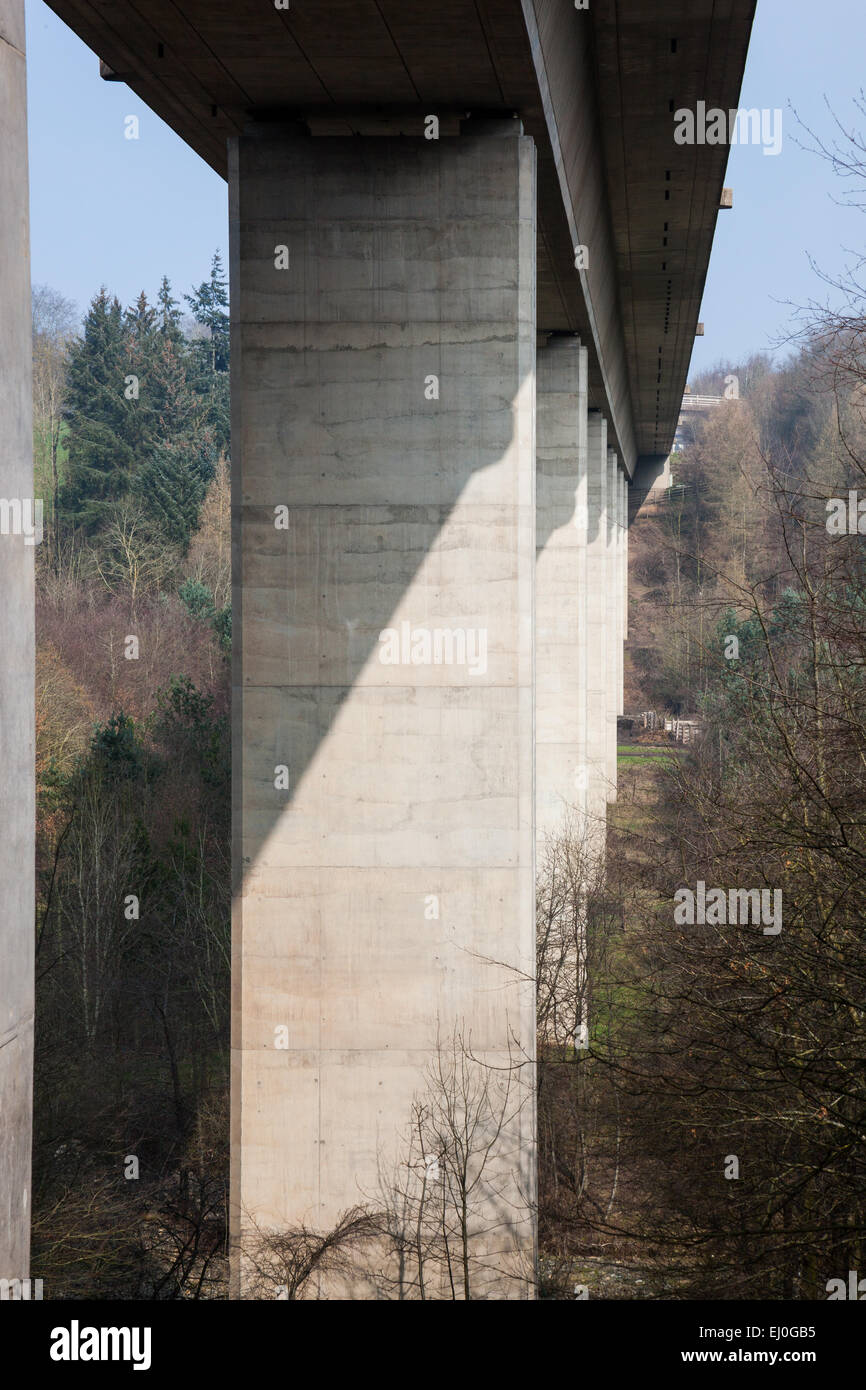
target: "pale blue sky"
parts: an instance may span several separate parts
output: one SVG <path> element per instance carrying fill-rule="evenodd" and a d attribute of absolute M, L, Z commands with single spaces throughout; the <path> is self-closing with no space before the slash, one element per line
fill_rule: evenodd
<path fill-rule="evenodd" d="M 152 298 L 164 271 L 172 281 L 177 296 L 206 277 L 212 253 L 218 247 L 227 260 L 227 192 L 225 184 L 123 85 L 100 81 L 96 58 L 40 0 L 27 0 L 29 77 L 32 277 L 62 291 L 83 309 L 102 282 L 128 303 L 143 287 Z M 758 146 L 733 147 L 726 182 L 734 187 L 734 211 L 721 213 L 702 311 L 707 335 L 695 345 L 694 370 L 770 347 L 791 321 L 786 301 L 803 302 L 826 293 L 809 266 L 807 251 L 831 275 L 843 270 L 849 251 L 866 243 L 866 218 L 833 202 L 842 190 L 824 161 L 800 148 L 792 106 L 817 133 L 832 139 L 833 127 L 824 96 L 843 119 L 858 123 L 852 100 L 861 90 L 866 52 L 866 4 L 859 0 L 759 0 L 741 106 L 784 110 L 784 145 L 779 157 L 765 157 Z M 140 118 L 140 140 L 124 139 L 124 118 L 132 113 Z"/>
<path fill-rule="evenodd" d="M 164 272 L 173 283 L 176 299 L 207 277 L 213 250 L 220 249 L 227 264 L 228 238 L 227 185 L 124 84 L 104 82 L 99 76 L 97 58 L 41 0 L 26 0 L 31 204 L 31 274 L 33 282 L 51 285 L 76 302 L 82 311 L 103 282 L 127 304 L 144 288 L 153 299 Z M 123 119 L 131 113 L 140 117 L 140 139 L 126 140 Z"/>

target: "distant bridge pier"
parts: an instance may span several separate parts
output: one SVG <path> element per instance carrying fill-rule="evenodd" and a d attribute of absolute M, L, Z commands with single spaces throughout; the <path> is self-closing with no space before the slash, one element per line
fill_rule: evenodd
<path fill-rule="evenodd" d="M 609 623 L 608 596 L 608 428 L 606 418 L 598 411 L 590 411 L 588 423 L 587 609 L 586 624 L 587 679 L 587 710 L 588 822 L 599 849 L 603 849 L 610 772 L 608 730 L 609 687 L 612 664 L 608 656 L 608 649 L 614 646 L 614 633 Z"/>
<path fill-rule="evenodd" d="M 622 709 L 623 643 L 625 638 L 627 493 L 628 483 L 615 451 L 607 447 L 608 425 L 605 416 L 587 409 L 587 353 L 575 335 L 541 335 L 538 348 L 537 435 L 536 708 L 536 803 L 538 855 L 541 863 L 545 842 L 567 832 L 584 841 L 590 854 L 604 852 L 606 805 L 616 797 L 616 719 Z"/>
<path fill-rule="evenodd" d="M 607 455 L 606 498 L 606 533 L 607 537 L 605 581 L 606 629 L 609 635 L 606 647 L 605 747 L 606 753 L 606 795 L 608 803 L 616 800 L 617 782 L 617 716 L 619 709 L 619 689 L 622 659 L 622 604 L 620 568 L 621 540 L 619 478 L 619 466 L 616 451 L 608 448 Z"/>
<path fill-rule="evenodd" d="M 576 335 L 552 335 L 538 347 L 537 414 L 536 725 L 536 797 L 539 861 L 543 859 L 545 839 L 558 837 L 569 824 L 576 834 L 584 834 L 589 790 L 587 772 L 587 628 L 588 425 L 587 404 L 588 354 Z"/>
<path fill-rule="evenodd" d="M 628 555 L 629 551 L 629 481 L 624 465 L 620 473 L 621 499 L 622 550 L 621 563 L 622 603 L 623 626 L 622 631 L 623 642 L 628 641 L 629 617 Z M 623 665 L 620 713 L 624 715 L 624 648 L 622 654 Z"/>

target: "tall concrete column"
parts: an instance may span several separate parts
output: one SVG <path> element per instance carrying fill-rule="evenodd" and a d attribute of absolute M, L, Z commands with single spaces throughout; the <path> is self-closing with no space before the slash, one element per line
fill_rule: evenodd
<path fill-rule="evenodd" d="M 608 498 L 607 421 L 598 411 L 591 411 L 588 418 L 587 483 L 587 550 L 586 569 L 587 755 L 589 778 L 587 813 L 597 851 L 604 851 L 609 766 L 607 733 L 608 679 L 608 646 L 612 644 L 607 615 L 608 547 Z"/>
<path fill-rule="evenodd" d="M 629 497 L 630 483 L 624 473 L 623 502 L 624 546 L 624 570 L 623 581 L 625 602 L 624 607 L 624 636 L 628 641 L 629 627 L 629 610 L 628 606 L 629 584 L 628 560 L 629 542 Z"/>
<path fill-rule="evenodd" d="M 622 516 L 622 466 L 618 463 L 615 482 L 616 492 L 616 571 L 615 578 L 617 589 L 617 663 L 616 708 L 617 715 L 621 715 L 623 711 L 624 616 L 622 598 L 622 565 L 624 550 Z"/>
<path fill-rule="evenodd" d="M 619 563 L 619 505 L 618 460 L 615 450 L 607 449 L 607 558 L 605 591 L 607 632 L 606 715 L 607 799 L 612 802 L 616 800 L 617 782 L 617 715 L 619 708 L 619 695 L 621 636 L 620 618 L 621 610 L 621 587 Z"/>
<path fill-rule="evenodd" d="M 620 494 L 620 577 L 621 611 L 619 701 L 619 712 L 622 716 L 625 712 L 624 701 L 624 669 L 625 659 L 624 644 L 627 637 L 628 615 L 628 576 L 627 553 L 628 529 L 628 483 L 625 468 L 621 467 L 619 476 Z"/>
<path fill-rule="evenodd" d="M 31 327 L 24 0 L 0 0 L 0 431 L 2 435 L 1 503 L 13 521 L 0 537 L 0 652 L 0 743 L 2 830 L 0 834 L 0 1193 L 0 1278 L 21 1279 L 29 1275 L 29 1254 L 34 962 L 35 834 L 34 747 L 34 541 L 14 519 L 30 516 L 33 499 Z"/>
<path fill-rule="evenodd" d="M 583 834 L 587 804 L 586 747 L 586 664 L 587 392 L 588 355 L 576 336 L 553 336 L 538 351 L 537 413 L 536 718 L 536 815 L 539 860 L 543 855 L 546 838 L 559 836 L 567 826 L 577 835 Z"/>
<path fill-rule="evenodd" d="M 511 121 L 486 123 L 453 139 L 310 139 L 279 126 L 250 129 L 230 150 L 235 587 L 234 826 L 232 1221 L 235 1252 L 254 1243 L 254 1229 L 329 1228 L 353 1205 L 381 1206 L 404 1151 L 415 1100 L 443 1100 L 428 1074 L 440 1055 L 447 1074 L 455 1030 L 466 1039 L 468 1074 L 489 1084 L 494 1112 L 510 1084 L 498 1139 L 487 1116 L 477 1133 L 494 1144 L 473 1221 L 473 1246 L 488 1259 L 487 1293 L 525 1298 L 533 1255 L 534 1123 L 530 1060 L 534 1055 L 534 839 L 533 617 L 535 554 L 535 146 Z M 354 1294 L 376 1297 L 375 1280 Z"/>

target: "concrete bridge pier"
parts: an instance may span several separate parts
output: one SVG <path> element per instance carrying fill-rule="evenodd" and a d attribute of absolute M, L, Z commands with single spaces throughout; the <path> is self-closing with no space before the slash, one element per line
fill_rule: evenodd
<path fill-rule="evenodd" d="M 542 863 L 546 838 L 559 836 L 568 825 L 576 835 L 584 835 L 588 793 L 586 731 L 587 658 L 586 643 L 587 586 L 587 398 L 588 354 L 576 335 L 553 335 L 538 349 L 537 414 L 536 723 L 536 800 L 538 856 Z"/>
<path fill-rule="evenodd" d="M 536 157 L 534 143 L 509 119 L 472 126 L 454 138 L 315 138 L 282 126 L 256 126 L 230 144 L 234 595 L 234 831 L 232 1203 L 235 1294 L 243 1289 L 244 1260 L 258 1229 L 330 1228 L 354 1204 L 382 1205 L 390 1181 L 407 1182 L 402 1139 L 411 1127 L 413 1099 L 434 1101 L 429 1072 L 462 1032 L 473 1078 L 490 1082 L 490 1111 L 478 1137 L 502 1123 L 470 1216 L 479 1296 L 530 1297 L 534 1246 L 534 852 L 533 603 L 535 562 Z"/>
<path fill-rule="evenodd" d="M 609 624 L 607 588 L 608 572 L 608 472 L 607 421 L 599 411 L 592 410 L 588 416 L 587 489 L 587 604 L 586 627 L 587 677 L 587 742 L 588 788 L 587 813 L 589 830 L 597 851 L 603 852 L 609 779 L 608 721 L 607 717 L 609 677 L 608 650 L 614 643 L 614 636 Z"/>
<path fill-rule="evenodd" d="M 628 637 L 628 478 L 625 469 L 620 467 L 620 589 L 623 606 L 623 622 L 621 626 L 620 659 L 620 714 L 626 713 L 626 644 Z"/>
<path fill-rule="evenodd" d="M 628 641 L 629 631 L 629 575 L 628 571 L 630 510 L 629 501 L 630 483 L 624 474 L 623 481 L 623 494 L 624 557 L 623 570 L 623 600 L 624 622 L 624 640 Z"/>
<path fill-rule="evenodd" d="M 35 845 L 34 728 L 34 548 L 15 527 L 0 537 L 0 652 L 0 765 L 2 769 L 0 855 L 0 1214 L 0 1279 L 24 1279 L 29 1275 L 31 1118 L 33 1037 Z M 0 0 L 0 421 L 2 425 L 2 463 L 0 489 L 5 504 L 25 506 L 33 500 L 30 270 L 24 0 Z"/>
<path fill-rule="evenodd" d="M 608 640 L 606 650 L 606 696 L 605 719 L 606 793 L 608 803 L 615 802 L 617 790 L 617 756 L 616 747 L 622 643 L 621 632 L 621 611 L 619 495 L 619 468 L 617 454 L 613 449 L 607 449 L 607 506 L 606 511 L 607 533 L 605 596 Z"/>

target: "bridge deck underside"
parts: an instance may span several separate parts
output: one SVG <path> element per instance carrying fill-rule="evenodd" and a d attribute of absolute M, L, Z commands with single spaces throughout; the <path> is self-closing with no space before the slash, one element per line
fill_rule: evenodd
<path fill-rule="evenodd" d="M 609 417 L 613 441 L 631 474 L 638 456 L 666 454 L 673 439 L 698 316 L 727 156 L 727 148 L 676 146 L 672 110 L 702 101 L 727 109 L 737 104 L 755 0 L 593 0 L 589 10 L 578 10 L 567 0 L 441 0 L 323 0 L 282 10 L 258 0 L 49 0 L 50 5 L 116 73 L 214 168 L 226 175 L 226 137 L 240 133 L 252 119 L 294 113 L 325 123 L 327 133 L 365 129 L 384 112 L 431 112 L 452 123 L 467 111 L 518 112 L 539 150 L 538 328 L 579 333 L 589 349 L 589 400 Z M 589 268 L 575 270 L 574 244 L 589 247 Z"/>

